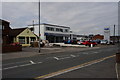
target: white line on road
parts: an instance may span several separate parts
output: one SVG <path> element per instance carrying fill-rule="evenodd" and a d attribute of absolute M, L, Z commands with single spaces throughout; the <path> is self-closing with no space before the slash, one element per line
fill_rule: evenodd
<path fill-rule="evenodd" d="M 77 56 L 71 54 L 70 56 L 75 57 Z"/>
<path fill-rule="evenodd" d="M 30 61 L 31 64 L 37 64 L 31 60 Z"/>
<path fill-rule="evenodd" d="M 117 79 L 119 80 L 118 71 L 117 66 L 118 66 L 116 62 L 115 68 L 117 76 Z"/>
<path fill-rule="evenodd" d="M 72 57 L 65 57 L 63 58 L 59 58 L 61 59 L 65 59 L 70 58 Z"/>
<path fill-rule="evenodd" d="M 59 60 L 59 58 L 55 57 L 54 58 L 54 59 Z"/>
<path fill-rule="evenodd" d="M 25 64 L 23 65 L 19 65 L 19 67 L 28 66 L 29 65 L 33 65 L 31 64 Z"/>
<path fill-rule="evenodd" d="M 12 69 L 13 68 L 17 68 L 19 66 L 13 66 L 11 67 L 1 69 L 3 70 Z"/>
<path fill-rule="evenodd" d="M 14 64 L 19 63 L 30 62 L 28 61 L 25 61 L 21 62 L 17 62 L 13 63 L 3 64 L 1 65 L 4 66 Z M 4 63 L 4 62 L 3 61 L 3 63 Z"/>

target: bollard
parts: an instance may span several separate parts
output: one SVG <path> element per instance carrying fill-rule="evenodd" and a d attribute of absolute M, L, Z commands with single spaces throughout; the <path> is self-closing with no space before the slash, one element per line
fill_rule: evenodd
<path fill-rule="evenodd" d="M 119 63 L 120 63 L 120 53 L 116 53 L 116 62 Z"/>
<path fill-rule="evenodd" d="M 91 44 L 91 47 L 93 47 L 93 44 Z"/>

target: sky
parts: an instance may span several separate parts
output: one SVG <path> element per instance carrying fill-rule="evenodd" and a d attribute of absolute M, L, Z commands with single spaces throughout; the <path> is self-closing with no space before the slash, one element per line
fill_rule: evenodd
<path fill-rule="evenodd" d="M 76 34 L 86 34 L 84 35 L 93 34 L 104 34 L 104 27 L 105 27 L 109 26 L 111 30 L 111 35 L 113 35 L 113 25 L 116 24 L 116 33 L 117 35 L 118 19 L 118 3 L 116 2 L 41 2 L 41 9 L 40 7 L 41 13 L 40 15 L 41 23 L 47 23 L 61 25 L 70 27 L 72 31 Z M 3 2 L 2 5 L 2 19 L 6 20 L 10 22 L 11 22 L 11 27 L 14 28 L 21 27 L 25 27 L 28 25 L 32 24 L 34 19 L 34 23 L 38 24 L 38 3 L 36 2 Z"/>

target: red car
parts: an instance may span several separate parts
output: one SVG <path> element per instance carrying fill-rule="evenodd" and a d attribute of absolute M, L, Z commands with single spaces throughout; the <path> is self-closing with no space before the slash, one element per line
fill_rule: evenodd
<path fill-rule="evenodd" d="M 97 43 L 92 41 L 85 41 L 80 44 L 82 44 L 87 46 L 91 46 L 89 45 L 93 44 L 93 46 L 97 45 Z"/>

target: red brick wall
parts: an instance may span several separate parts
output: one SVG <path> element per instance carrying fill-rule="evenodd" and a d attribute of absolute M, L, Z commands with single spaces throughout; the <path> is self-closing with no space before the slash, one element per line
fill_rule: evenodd
<path fill-rule="evenodd" d="M 94 40 L 98 39 L 103 40 L 104 38 L 104 36 L 102 35 L 96 35 L 94 36 L 93 36 L 92 40 Z"/>

